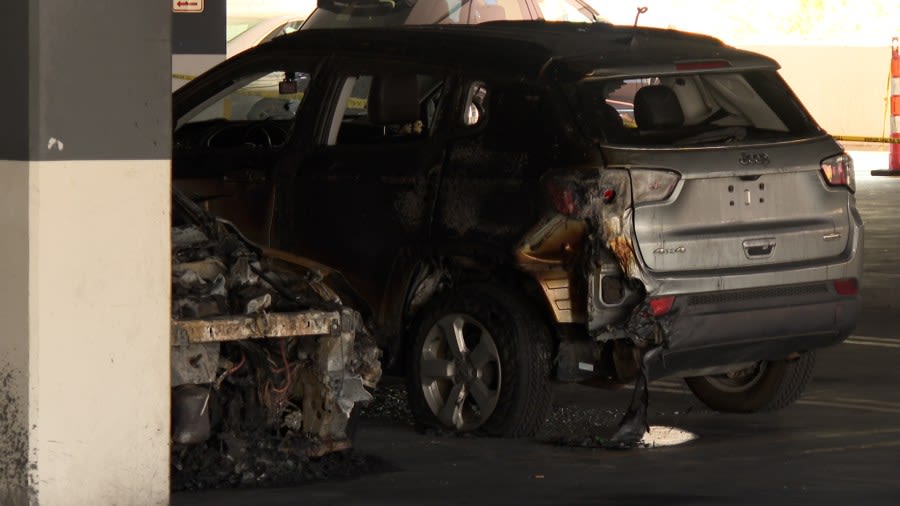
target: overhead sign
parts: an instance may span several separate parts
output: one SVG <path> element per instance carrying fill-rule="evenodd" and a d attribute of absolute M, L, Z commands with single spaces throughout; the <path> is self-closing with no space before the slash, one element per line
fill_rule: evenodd
<path fill-rule="evenodd" d="M 172 0 L 172 11 L 176 13 L 202 13 L 204 9 L 204 0 Z"/>

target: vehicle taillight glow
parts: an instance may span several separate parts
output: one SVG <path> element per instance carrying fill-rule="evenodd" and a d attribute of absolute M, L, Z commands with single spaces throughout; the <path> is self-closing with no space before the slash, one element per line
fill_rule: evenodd
<path fill-rule="evenodd" d="M 682 62 L 676 63 L 676 70 L 681 71 L 704 70 L 723 68 L 730 68 L 731 64 L 727 61 L 721 60 L 710 60 L 706 61 L 702 61 Z"/>
<path fill-rule="evenodd" d="M 664 297 L 651 298 L 649 301 L 651 311 L 654 317 L 660 317 L 670 312 L 675 302 L 675 296 L 662 296 Z"/>
<path fill-rule="evenodd" d="M 610 188 L 606 188 L 602 192 L 603 203 L 610 204 L 615 200 L 616 194 L 615 190 Z"/>
<path fill-rule="evenodd" d="M 554 208 L 560 213 L 567 216 L 572 216 L 578 213 L 579 209 L 574 189 L 567 187 L 564 183 L 551 181 L 547 185 L 547 189 L 551 199 Z"/>
<path fill-rule="evenodd" d="M 635 204 L 640 204 L 665 200 L 671 196 L 680 178 L 679 174 L 671 171 L 665 170 L 632 169 L 631 172 L 633 200 Z"/>
<path fill-rule="evenodd" d="M 834 281 L 834 285 L 836 292 L 840 295 L 851 296 L 859 294 L 858 280 L 855 278 L 847 278 Z"/>
<path fill-rule="evenodd" d="M 851 192 L 855 192 L 855 173 L 852 158 L 845 153 L 823 160 L 820 165 L 822 172 L 828 185 L 833 186 L 846 186 Z"/>

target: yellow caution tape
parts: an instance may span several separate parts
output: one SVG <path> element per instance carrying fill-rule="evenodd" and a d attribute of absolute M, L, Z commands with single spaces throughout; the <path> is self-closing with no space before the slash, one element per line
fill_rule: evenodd
<path fill-rule="evenodd" d="M 276 90 L 272 91 L 266 90 L 253 90 L 249 88 L 245 88 L 237 91 L 237 94 L 247 96 L 256 96 L 265 98 L 290 99 L 302 100 L 304 93 L 300 92 L 292 94 L 281 94 Z M 350 98 L 346 107 L 353 109 L 366 109 L 368 100 L 364 98 Z M 192 80 L 197 77 L 185 74 L 173 73 L 171 78 L 183 80 Z"/>
<path fill-rule="evenodd" d="M 900 144 L 900 138 L 873 137 L 853 136 L 833 136 L 836 140 L 852 142 L 864 142 L 879 143 Z"/>
<path fill-rule="evenodd" d="M 250 96 L 268 98 L 290 100 L 292 99 L 301 100 L 305 94 L 302 92 L 286 94 L 281 94 L 277 91 L 269 91 L 257 90 L 241 89 L 236 94 L 244 96 Z"/>

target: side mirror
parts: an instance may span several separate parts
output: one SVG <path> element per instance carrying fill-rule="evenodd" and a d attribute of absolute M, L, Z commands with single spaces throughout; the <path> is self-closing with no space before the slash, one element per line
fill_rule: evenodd
<path fill-rule="evenodd" d="M 480 82 L 476 82 L 471 84 L 467 94 L 466 107 L 462 123 L 466 126 L 475 126 L 480 122 L 484 114 L 485 108 L 485 102 L 487 94 L 487 89 L 484 83 Z"/>

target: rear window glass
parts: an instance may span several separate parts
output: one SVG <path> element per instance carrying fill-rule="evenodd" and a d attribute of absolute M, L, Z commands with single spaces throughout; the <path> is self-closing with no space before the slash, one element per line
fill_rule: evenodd
<path fill-rule="evenodd" d="M 610 79 L 587 78 L 576 85 L 573 99 L 579 122 L 586 135 L 600 142 L 631 145 L 672 145 L 681 146 L 726 144 L 744 142 L 770 142 L 808 136 L 819 132 L 818 128 L 780 78 L 774 71 L 751 71 L 683 74 Z"/>

